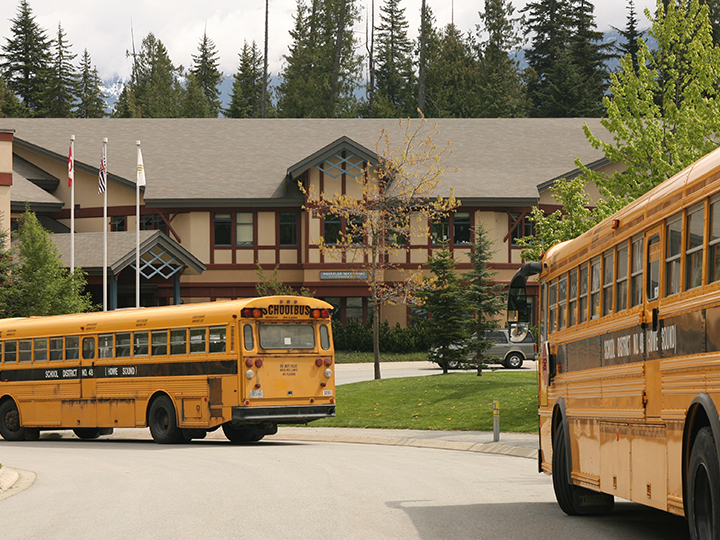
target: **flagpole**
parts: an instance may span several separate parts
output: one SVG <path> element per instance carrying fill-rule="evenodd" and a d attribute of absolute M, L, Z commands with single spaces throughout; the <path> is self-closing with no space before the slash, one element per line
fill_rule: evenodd
<path fill-rule="evenodd" d="M 104 199 L 103 212 L 104 234 L 103 268 L 103 311 L 108 311 L 108 303 L 107 268 L 108 246 L 108 231 L 107 208 L 107 191 L 108 187 L 107 182 L 107 147 L 108 139 L 104 137 L 101 161 L 101 166 L 104 171 L 104 182 L 103 191 Z"/>
<path fill-rule="evenodd" d="M 75 232 L 75 192 L 74 169 L 74 146 L 75 136 L 71 134 L 70 141 L 70 152 L 68 164 L 68 179 L 71 189 L 71 245 L 70 268 L 70 273 L 73 274 L 75 267 L 75 259 L 74 255 L 75 247 L 75 240 L 74 236 Z"/>
<path fill-rule="evenodd" d="M 141 142 L 136 140 L 137 152 L 137 157 L 138 169 L 136 183 L 136 307 L 140 308 L 140 183 L 141 163 L 142 159 L 140 146 Z"/>

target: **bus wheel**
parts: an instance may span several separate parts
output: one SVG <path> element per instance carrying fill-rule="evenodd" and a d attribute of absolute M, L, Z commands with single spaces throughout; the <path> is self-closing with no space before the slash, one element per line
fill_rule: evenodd
<path fill-rule="evenodd" d="M 25 429 L 21 426 L 19 418 L 19 412 L 14 401 L 8 400 L 0 404 L 0 434 L 5 440 L 12 441 L 18 441 L 25 440 Z"/>
<path fill-rule="evenodd" d="M 714 540 L 720 531 L 720 523 L 718 523 L 718 508 L 720 504 L 720 470 L 715 442 L 710 427 L 704 427 L 698 433 L 693 444 L 689 462 L 687 496 L 688 494 L 688 515 L 690 535 L 693 540 Z"/>
<path fill-rule="evenodd" d="M 79 438 L 84 440 L 97 439 L 101 434 L 99 428 L 74 428 L 73 431 L 75 435 Z"/>
<path fill-rule="evenodd" d="M 223 423 L 222 428 L 225 435 L 231 442 L 238 443 L 257 442 L 263 438 L 264 434 L 260 433 L 255 427 L 238 427 Z"/>
<path fill-rule="evenodd" d="M 597 492 L 571 484 L 568 474 L 568 459 L 565 438 L 565 425 L 561 422 L 558 426 L 553 445 L 552 472 L 553 485 L 557 501 L 561 509 L 568 515 L 595 514 L 610 512 L 614 506 L 614 496 Z"/>
<path fill-rule="evenodd" d="M 169 444 L 179 442 L 182 438 L 182 431 L 178 428 L 176 418 L 174 407 L 169 397 L 163 395 L 154 399 L 150 407 L 148 422 L 151 434 L 155 442 L 162 444 Z"/>

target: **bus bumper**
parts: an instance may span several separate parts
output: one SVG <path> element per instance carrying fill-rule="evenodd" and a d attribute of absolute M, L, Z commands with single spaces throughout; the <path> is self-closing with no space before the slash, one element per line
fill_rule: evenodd
<path fill-rule="evenodd" d="M 232 407 L 232 421 L 240 423 L 252 423 L 262 421 L 267 421 L 279 423 L 305 423 L 314 420 L 336 416 L 334 404 L 321 404 L 317 405 L 281 406 L 257 407 Z"/>

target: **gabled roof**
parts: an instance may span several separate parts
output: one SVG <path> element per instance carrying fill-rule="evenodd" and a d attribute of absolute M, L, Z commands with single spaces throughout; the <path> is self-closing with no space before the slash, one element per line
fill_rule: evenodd
<path fill-rule="evenodd" d="M 339 141 L 371 154 L 384 130 L 394 145 L 403 144 L 403 124 L 395 119 L 3 119 L 0 128 L 15 129 L 15 144 L 66 162 L 70 135 L 75 135 L 75 168 L 96 174 L 103 138 L 108 137 L 108 168 L 110 180 L 133 186 L 136 174 L 136 139 L 141 141 L 147 181 L 144 198 L 146 206 L 167 207 L 269 205 L 302 205 L 301 194 L 287 191 L 286 178 L 308 165 L 321 153 L 330 151 Z M 573 170 L 575 157 L 588 164 L 604 157 L 588 143 L 583 132 L 584 123 L 601 139 L 612 140 L 598 119 L 567 118 L 553 119 L 440 119 L 427 121 L 430 128 L 435 122 L 440 133 L 433 140 L 441 147 L 449 140 L 453 153 L 445 158 L 446 172 L 437 193 L 448 196 L 452 190 L 467 205 L 534 204 L 539 198 L 537 186 Z"/>
<path fill-rule="evenodd" d="M 21 212 L 25 210 L 27 204 L 33 212 L 56 212 L 62 209 L 64 205 L 63 201 L 39 187 L 34 183 L 14 169 L 13 174 L 13 184 L 10 191 L 11 201 L 11 210 L 14 212 Z"/>
<path fill-rule="evenodd" d="M 287 174 L 292 181 L 307 170 L 344 151 L 350 152 L 364 161 L 374 164 L 378 164 L 378 157 L 376 153 L 360 145 L 347 136 L 344 135 L 328 145 L 288 168 Z"/>

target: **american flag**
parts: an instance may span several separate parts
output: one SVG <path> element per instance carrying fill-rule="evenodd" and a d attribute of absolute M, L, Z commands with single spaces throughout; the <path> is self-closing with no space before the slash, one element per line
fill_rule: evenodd
<path fill-rule="evenodd" d="M 104 145 L 101 153 L 100 167 L 98 177 L 99 186 L 98 189 L 98 194 L 103 194 L 106 190 L 107 182 L 106 171 L 107 167 L 107 163 Z"/>

